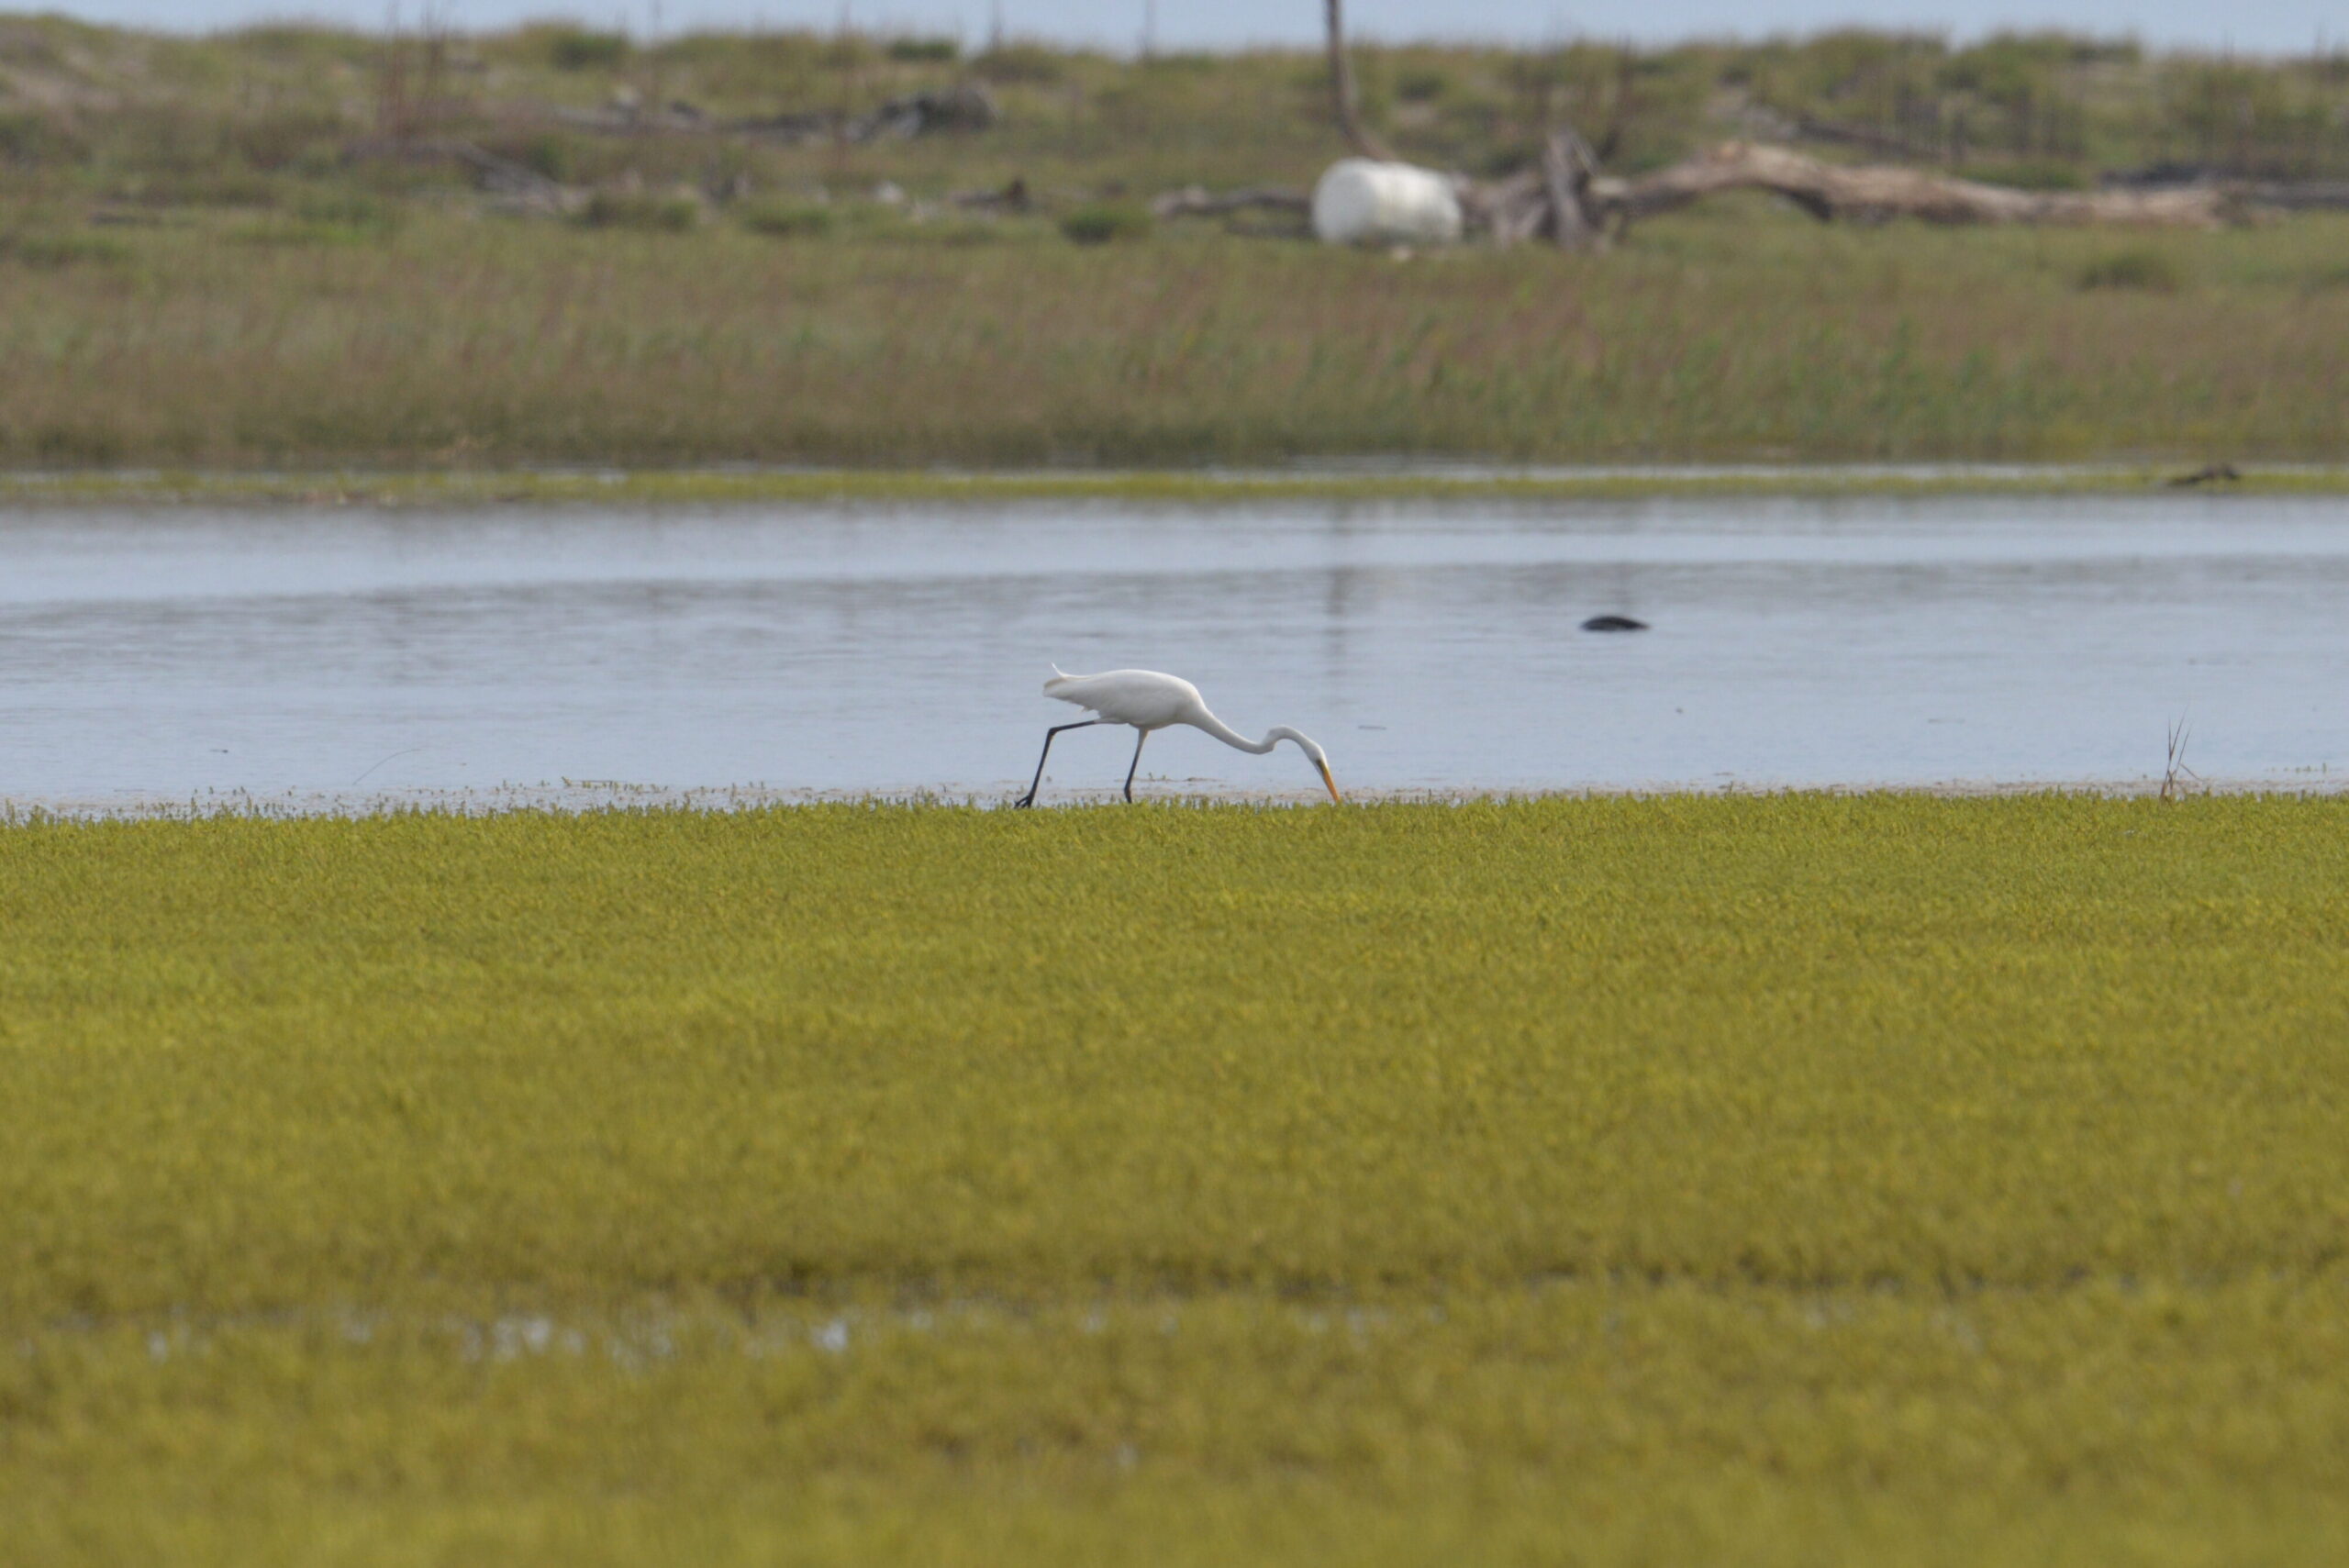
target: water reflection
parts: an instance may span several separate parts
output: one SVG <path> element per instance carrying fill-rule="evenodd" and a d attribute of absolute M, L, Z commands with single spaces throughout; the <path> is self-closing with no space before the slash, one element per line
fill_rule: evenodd
<path fill-rule="evenodd" d="M 2190 717 L 2195 766 L 2224 779 L 2312 784 L 2340 760 L 2349 522 L 2339 501 L 2163 495 L 2106 499 L 1262 506 L 1214 509 L 1051 506 L 696 512 L 27 514 L 0 519 L 0 790 L 20 803 L 250 789 L 255 793 L 485 787 L 587 778 L 688 787 L 760 783 L 786 789 L 1014 791 L 1054 709 L 1036 691 L 1047 668 L 1164 667 L 1191 676 L 1241 729 L 1288 722 L 1320 737 L 1355 789 L 2133 780 L 2159 771 L 2165 724 Z M 1291 755 L 1252 759 L 1174 731 L 1144 756 L 1158 788 L 1297 791 L 1313 783 Z M 1079 731 L 1055 749 L 1051 778 L 1062 788 L 1116 785 L 1130 741 Z M 1578 625 L 1609 611 L 1653 622 L 1647 633 L 1594 637 Z"/>

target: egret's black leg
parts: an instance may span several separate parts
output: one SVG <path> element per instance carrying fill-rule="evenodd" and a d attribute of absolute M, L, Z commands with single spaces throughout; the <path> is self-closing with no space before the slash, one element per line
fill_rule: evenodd
<path fill-rule="evenodd" d="M 1015 807 L 1032 807 L 1052 740 L 1064 730 L 1098 725 L 1103 720 L 1086 720 L 1049 728 L 1030 789 L 1023 798 L 1015 803 Z"/>
<path fill-rule="evenodd" d="M 1150 731 L 1143 729 L 1139 731 L 1136 749 L 1124 788 L 1124 798 L 1130 804 L 1132 800 L 1131 789 L 1142 748 Z"/>

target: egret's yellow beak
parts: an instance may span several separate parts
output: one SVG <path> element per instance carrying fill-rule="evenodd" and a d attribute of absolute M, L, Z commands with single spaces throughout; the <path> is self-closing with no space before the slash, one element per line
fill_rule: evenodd
<path fill-rule="evenodd" d="M 1315 764 L 1334 803 L 1343 803 L 1327 763 L 1317 760 Z"/>

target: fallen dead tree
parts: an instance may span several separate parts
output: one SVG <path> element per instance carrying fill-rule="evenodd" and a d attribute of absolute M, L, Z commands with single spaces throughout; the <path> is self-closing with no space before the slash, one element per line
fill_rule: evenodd
<path fill-rule="evenodd" d="M 1562 127 L 1546 138 L 1539 167 L 1498 183 L 1468 184 L 1462 203 L 1472 229 L 1481 230 L 1501 248 L 1543 239 L 1568 250 L 1605 249 L 1609 234 L 1609 216 L 1595 198 L 1598 179 L 1595 154 L 1575 130 Z"/>
<path fill-rule="evenodd" d="M 2157 228 L 2214 228 L 2244 220 L 2248 205 L 2233 187 L 2213 185 L 2150 190 L 2027 191 L 1980 183 L 1902 166 L 1835 166 L 1781 147 L 1731 141 L 1636 180 L 1593 179 L 1587 188 L 1586 217 L 1617 226 L 1676 209 L 1709 195 L 1734 190 L 1762 190 L 1783 197 L 1821 221 L 1882 222 L 1903 217 L 1938 224 L 2105 225 Z"/>
<path fill-rule="evenodd" d="M 2082 225 L 2210 229 L 2246 221 L 2256 205 L 2255 194 L 2235 185 L 2210 185 L 2044 193 L 1994 186 L 1902 166 L 1831 164 L 1782 147 L 1742 142 L 1725 143 L 1648 175 L 1631 180 L 1600 175 L 1587 144 L 1569 128 L 1549 137 L 1539 167 L 1498 182 L 1471 185 L 1465 203 L 1472 227 L 1502 247 L 1541 239 L 1573 250 L 1601 249 L 1631 224 L 1722 193 L 1757 189 L 1782 197 L 1821 221 L 1879 223 L 1903 218 L 1944 225 Z"/>

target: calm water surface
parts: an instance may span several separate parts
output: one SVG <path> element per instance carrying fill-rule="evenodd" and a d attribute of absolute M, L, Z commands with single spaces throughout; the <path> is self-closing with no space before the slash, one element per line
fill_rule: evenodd
<path fill-rule="evenodd" d="M 1077 673 L 1134 664 L 1184 673 L 1241 730 L 1291 723 L 1325 743 L 1341 784 L 1367 790 L 2134 782 L 2160 775 L 2166 726 L 2189 723 L 2188 763 L 2212 779 L 2324 788 L 2349 762 L 2349 504 L 2165 494 L 2127 498 L 1386 505 L 1299 503 L 1206 509 L 1086 506 L 395 513 L 351 509 L 0 515 L 0 795 L 17 803 L 127 805 L 239 791 L 328 805 L 418 792 L 574 785 L 1001 794 L 1024 784 L 1044 727 L 1079 716 L 1038 693 L 1051 662 Z M 1152 792 L 1304 793 L 1314 778 L 1292 750 L 1255 759 L 1180 729 L 1151 740 L 1142 773 Z M 1063 792 L 1116 786 L 1130 731 L 1063 736 L 1050 777 Z M 1609 611 L 1650 621 L 1647 633 L 1594 636 L 1578 623 Z"/>

